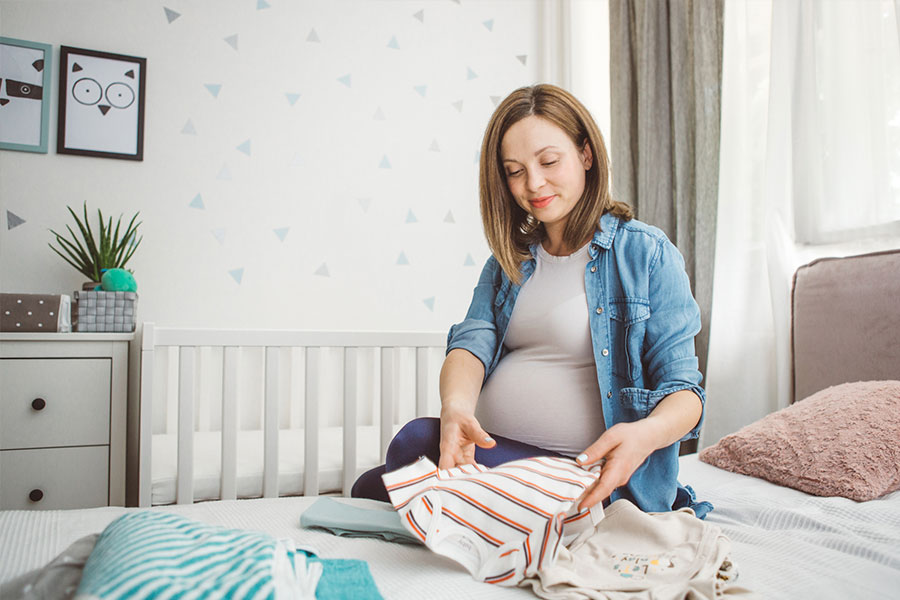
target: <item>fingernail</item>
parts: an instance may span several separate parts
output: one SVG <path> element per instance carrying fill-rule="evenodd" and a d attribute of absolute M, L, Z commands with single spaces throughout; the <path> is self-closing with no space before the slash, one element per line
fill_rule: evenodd
<path fill-rule="evenodd" d="M 489 443 L 495 441 L 489 436 L 488 436 L 484 438 L 484 442 Z"/>
<path fill-rule="evenodd" d="M 586 454 L 582 453 L 576 458 L 576 462 L 580 463 L 584 463 L 587 459 L 588 458 Z"/>

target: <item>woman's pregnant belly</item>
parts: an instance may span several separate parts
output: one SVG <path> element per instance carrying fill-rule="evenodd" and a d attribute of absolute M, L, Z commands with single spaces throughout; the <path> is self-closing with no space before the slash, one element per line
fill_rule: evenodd
<path fill-rule="evenodd" d="M 574 365 L 550 358 L 531 356 L 527 350 L 515 350 L 504 356 L 482 389 L 476 409 L 476 417 L 486 431 L 570 456 L 576 456 L 596 440 L 605 429 L 599 389 L 593 361 L 585 365 Z"/>

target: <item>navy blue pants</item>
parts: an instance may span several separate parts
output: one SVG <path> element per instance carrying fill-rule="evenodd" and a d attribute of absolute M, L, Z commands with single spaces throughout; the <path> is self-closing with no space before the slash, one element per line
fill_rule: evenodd
<path fill-rule="evenodd" d="M 397 434 L 390 443 L 386 455 L 386 464 L 375 468 L 361 475 L 354 484 L 351 491 L 351 497 L 367 498 L 390 502 L 381 477 L 385 473 L 406 466 L 424 455 L 436 465 L 439 463 L 440 423 L 439 418 L 416 418 L 406 424 Z M 475 446 L 475 461 L 487 467 L 496 467 L 509 461 L 536 456 L 550 456 L 563 457 L 561 454 L 508 438 L 491 434 L 496 443 L 494 447 L 486 449 Z"/>

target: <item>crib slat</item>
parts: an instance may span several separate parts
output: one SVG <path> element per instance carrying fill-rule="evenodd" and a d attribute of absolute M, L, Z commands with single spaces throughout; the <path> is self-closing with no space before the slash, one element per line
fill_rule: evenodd
<path fill-rule="evenodd" d="M 289 406 L 289 429 L 302 429 L 303 417 L 303 406 L 302 402 L 305 385 L 303 367 L 305 364 L 305 355 L 303 347 L 292 347 L 290 353 L 289 370 L 290 378 L 289 395 L 286 399 Z"/>
<path fill-rule="evenodd" d="M 210 390 L 203 383 L 207 378 L 207 371 L 211 362 L 210 356 L 212 349 L 208 347 L 197 348 L 196 355 L 198 379 L 201 383 L 198 387 L 198 393 L 196 399 L 195 409 L 197 414 L 197 431 L 207 432 L 212 430 L 212 403 L 209 398 Z"/>
<path fill-rule="evenodd" d="M 319 399 L 321 356 L 321 348 L 307 348 L 306 355 L 305 381 L 306 385 L 304 423 L 304 474 L 303 495 L 308 496 L 318 495 L 319 489 L 318 471 L 319 425 Z"/>
<path fill-rule="evenodd" d="M 138 493 L 138 506 L 143 508 L 150 507 L 152 499 L 151 490 L 152 480 L 152 421 L 154 362 L 155 358 L 154 324 L 150 322 L 144 322 L 142 333 L 140 379 L 140 396 L 142 400 L 140 404 L 139 425 L 139 470 Z"/>
<path fill-rule="evenodd" d="M 349 497 L 351 489 L 356 477 L 357 465 L 357 430 L 358 402 L 360 386 L 359 381 L 359 348 L 345 348 L 344 373 L 343 441 L 343 483 L 342 488 L 344 496 Z"/>
<path fill-rule="evenodd" d="M 381 373 L 380 424 L 380 459 L 382 463 L 385 461 L 386 451 L 393 434 L 393 403 L 397 388 L 397 381 L 395 377 L 397 362 L 396 351 L 392 348 L 381 348 Z"/>
<path fill-rule="evenodd" d="M 428 396 L 428 392 L 431 383 L 429 379 L 430 374 L 429 367 L 429 349 L 424 347 L 420 347 L 416 349 L 416 416 L 419 417 L 429 416 Z"/>
<path fill-rule="evenodd" d="M 193 453 L 194 411 L 194 376 L 195 348 L 190 346 L 180 347 L 179 381 L 178 394 L 178 451 L 176 487 L 176 504 L 188 504 L 193 503 Z"/>
<path fill-rule="evenodd" d="M 170 347 L 166 353 L 167 360 L 165 378 L 166 385 L 165 400 L 165 432 L 170 434 L 177 433 L 178 409 L 178 378 L 180 354 L 177 347 Z"/>
<path fill-rule="evenodd" d="M 221 451 L 222 463 L 220 497 L 224 500 L 236 499 L 237 447 L 237 418 L 238 392 L 240 384 L 240 374 L 239 365 L 240 349 L 236 347 L 225 347 L 223 354 L 223 391 Z"/>
<path fill-rule="evenodd" d="M 265 374 L 264 445 L 263 497 L 270 498 L 278 496 L 278 436 L 279 432 L 278 397 L 279 347 L 266 347 L 265 352 Z"/>

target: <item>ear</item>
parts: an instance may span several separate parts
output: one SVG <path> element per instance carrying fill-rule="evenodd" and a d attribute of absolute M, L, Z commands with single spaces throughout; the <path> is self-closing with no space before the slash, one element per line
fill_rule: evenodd
<path fill-rule="evenodd" d="M 582 152 L 583 160 L 583 164 L 586 171 L 590 169 L 593 163 L 593 156 L 591 147 L 588 141 L 585 141 Z"/>

